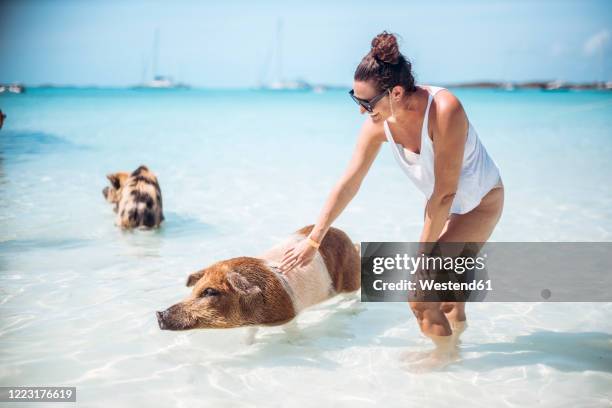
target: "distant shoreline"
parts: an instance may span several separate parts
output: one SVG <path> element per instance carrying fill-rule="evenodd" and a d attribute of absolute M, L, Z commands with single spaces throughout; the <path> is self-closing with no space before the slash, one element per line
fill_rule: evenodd
<path fill-rule="evenodd" d="M 612 90 L 612 81 L 604 82 L 582 82 L 584 83 L 569 82 L 554 80 L 556 81 L 536 81 L 514 82 L 479 81 L 449 84 L 445 85 L 445 87 L 454 88 L 475 88 L 498 89 L 510 90 L 515 89 L 529 89 L 552 90 Z"/>
<path fill-rule="evenodd" d="M 497 89 L 510 91 L 521 89 L 529 89 L 549 91 L 566 90 L 597 90 L 608 91 L 612 90 L 612 81 L 604 82 L 569 82 L 554 80 L 556 81 L 525 81 L 521 82 L 499 81 L 480 81 L 434 84 L 435 85 L 447 88 L 484 89 Z M 278 90 L 254 87 L 232 88 L 194 87 L 189 86 L 177 88 L 163 89 L 147 88 L 143 88 L 136 86 L 108 86 L 86 85 L 47 84 L 33 85 L 25 85 L 18 83 L 4 84 L 0 83 L 0 94 L 2 89 L 8 89 L 9 86 L 21 86 L 28 89 L 90 89 L 113 90 L 129 90 L 146 91 L 165 92 L 169 90 L 178 90 L 182 91 L 199 90 L 221 91 L 225 90 L 232 91 L 240 91 L 245 90 L 279 92 L 280 91 L 296 91 L 301 92 L 314 90 L 312 88 L 304 89 L 288 89 Z M 350 89 L 350 85 L 345 86 L 339 85 L 316 85 L 317 90 L 322 91 L 333 91 Z"/>

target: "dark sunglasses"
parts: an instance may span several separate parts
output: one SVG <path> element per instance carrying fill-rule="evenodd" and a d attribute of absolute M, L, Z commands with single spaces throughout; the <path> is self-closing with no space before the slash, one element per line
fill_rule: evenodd
<path fill-rule="evenodd" d="M 354 90 L 350 90 L 349 93 L 351 97 L 357 104 L 361 106 L 367 111 L 371 113 L 372 113 L 375 106 L 378 101 L 382 99 L 386 95 L 388 90 L 386 90 L 379 94 L 369 100 L 362 99 L 358 98 L 354 95 Z"/>

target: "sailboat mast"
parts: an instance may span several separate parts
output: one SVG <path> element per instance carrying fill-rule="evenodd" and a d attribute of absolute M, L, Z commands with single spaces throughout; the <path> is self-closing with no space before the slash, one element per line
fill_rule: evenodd
<path fill-rule="evenodd" d="M 276 34 L 277 44 L 277 79 L 278 83 L 283 81 L 282 68 L 282 21 L 280 18 L 277 22 L 277 36 Z"/>
<path fill-rule="evenodd" d="M 152 70 L 153 78 L 156 78 L 158 75 L 158 64 L 159 42 L 159 28 L 156 28 L 155 31 L 154 35 L 153 50 L 153 65 Z"/>

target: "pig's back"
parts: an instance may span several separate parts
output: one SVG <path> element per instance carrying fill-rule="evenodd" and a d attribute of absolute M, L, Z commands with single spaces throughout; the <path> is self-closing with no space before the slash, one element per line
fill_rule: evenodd
<path fill-rule="evenodd" d="M 292 292 L 291 294 L 296 312 L 329 299 L 338 293 L 356 291 L 360 286 L 360 276 L 359 255 L 347 235 L 342 231 L 332 227 L 326 235 L 312 261 L 304 267 L 297 267 L 289 271 L 286 275 L 278 274 L 279 279 L 285 279 Z M 264 253 L 261 257 L 269 261 L 272 266 L 279 265 L 287 248 L 304 239 L 310 232 L 313 226 L 311 225 L 301 229 L 284 241 Z"/>

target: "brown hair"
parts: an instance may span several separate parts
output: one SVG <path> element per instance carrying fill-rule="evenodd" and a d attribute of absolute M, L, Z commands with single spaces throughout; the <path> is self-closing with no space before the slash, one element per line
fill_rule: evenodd
<path fill-rule="evenodd" d="M 398 85 L 402 86 L 406 92 L 416 92 L 415 79 L 412 70 L 412 63 L 400 53 L 396 35 L 383 31 L 372 40 L 371 45 L 371 49 L 363 58 L 357 68 L 354 75 L 354 79 L 360 81 L 373 81 L 379 93 L 380 92 Z"/>

